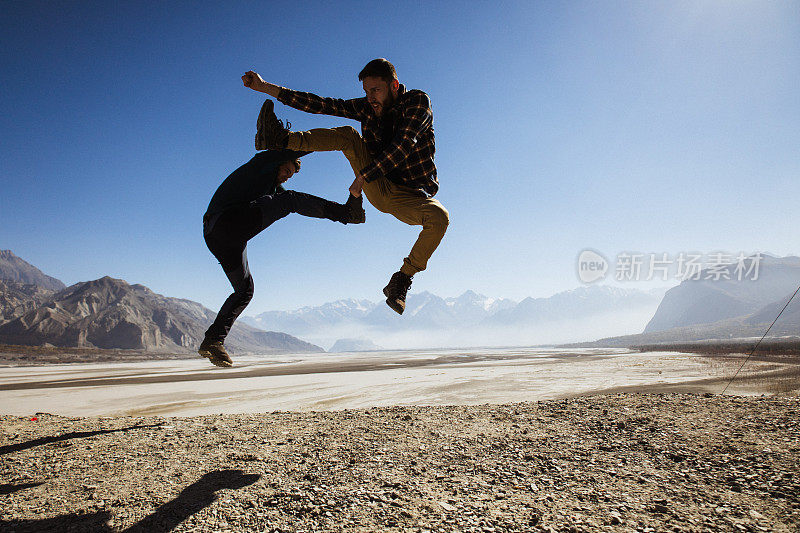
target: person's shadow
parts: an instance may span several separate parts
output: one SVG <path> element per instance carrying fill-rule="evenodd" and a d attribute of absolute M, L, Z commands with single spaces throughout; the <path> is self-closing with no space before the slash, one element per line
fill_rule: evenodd
<path fill-rule="evenodd" d="M 217 498 L 216 491 L 223 489 L 240 489 L 257 481 L 261 476 L 257 474 L 245 474 L 240 470 L 221 470 L 207 473 L 196 482 L 186 488 L 173 500 L 162 505 L 151 514 L 123 531 L 127 533 L 161 533 L 170 531 L 186 519 L 214 502 Z M 52 518 L 40 519 L 0 521 L 0 531 L 29 532 L 52 532 L 73 531 L 112 532 L 117 531 L 106 524 L 112 516 L 107 510 L 94 513 L 84 514 L 67 514 Z"/>
<path fill-rule="evenodd" d="M 6 495 L 11 494 L 17 491 L 38 486 L 43 484 L 43 482 L 36 482 L 32 483 L 5 484 L 0 484 L 0 495 Z"/>
<path fill-rule="evenodd" d="M 4 455 L 18 451 L 29 449 L 38 446 L 74 439 L 119 432 L 129 431 L 135 429 L 159 427 L 164 423 L 144 425 L 136 425 L 125 428 L 65 433 L 61 435 L 44 437 L 25 442 L 14 444 L 0 446 L 0 455 Z"/>

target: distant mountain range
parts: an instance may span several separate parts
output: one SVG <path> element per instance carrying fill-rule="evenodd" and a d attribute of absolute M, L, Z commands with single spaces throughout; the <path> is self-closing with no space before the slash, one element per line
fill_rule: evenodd
<path fill-rule="evenodd" d="M 367 300 L 343 299 L 313 307 L 308 307 L 287 311 L 269 311 L 256 316 L 247 318 L 247 322 L 255 326 L 263 326 L 276 327 L 285 331 L 301 331 L 312 334 L 316 330 L 342 324 L 361 323 L 375 327 L 414 329 L 449 328 L 456 327 L 466 322 L 470 323 L 487 317 L 499 310 L 514 306 L 515 302 L 503 299 L 493 299 L 477 294 L 472 291 L 468 291 L 456 298 L 441 298 L 429 292 L 413 293 L 409 294 L 405 313 L 400 317 L 383 302 L 372 302 Z"/>
<path fill-rule="evenodd" d="M 624 346 L 708 340 L 726 340 L 738 338 L 762 336 L 800 284 L 800 258 L 791 256 L 780 258 L 764 256 L 760 264 L 758 278 L 754 280 L 745 276 L 742 280 L 731 274 L 735 266 L 729 265 L 723 269 L 731 279 L 707 279 L 702 272 L 697 280 L 687 280 L 668 291 L 643 333 L 601 339 L 581 346 Z M 800 296 L 796 296 L 769 332 L 769 337 L 800 336 Z"/>
<path fill-rule="evenodd" d="M 716 280 L 704 279 L 685 281 L 669 290 L 646 291 L 598 285 L 584 286 L 545 298 L 526 298 L 521 301 L 488 297 L 469 290 L 457 297 L 443 298 L 429 292 L 410 293 L 404 315 L 396 315 L 381 301 L 348 299 L 287 311 L 272 311 L 238 320 L 226 343 L 235 353 L 324 352 L 320 345 L 339 351 L 387 349 L 552 344 L 571 342 L 570 346 L 621 346 L 761 336 L 800 283 L 800 258 L 763 256 L 758 279 L 736 279 L 732 265 L 724 269 L 728 275 Z M 158 352 L 193 352 L 215 314 L 197 302 L 158 295 L 143 285 L 130 285 L 125 281 L 108 277 L 67 286 L 6 250 L 0 252 L 0 344 L 127 349 Z M 800 336 L 800 296 L 774 326 L 769 336 Z"/>
<path fill-rule="evenodd" d="M 157 352 L 189 352 L 194 350 L 202 340 L 205 330 L 216 316 L 212 311 L 193 301 L 162 296 L 141 285 L 131 285 L 124 281 L 107 277 L 66 287 L 59 281 L 44 274 L 9 251 L 3 251 L 4 269 L 0 275 L 13 275 L 12 280 L 0 280 L 0 343 L 37 346 L 48 344 L 65 347 L 92 347 L 110 349 L 127 349 Z M 320 352 L 321 348 L 284 333 L 262 331 L 244 324 L 235 324 L 225 344 L 236 352 L 272 353 L 281 352 Z M 43 281 L 50 287 L 62 287 L 58 290 L 16 280 Z"/>
<path fill-rule="evenodd" d="M 548 298 L 527 298 L 519 302 L 507 299 L 487 297 L 470 290 L 455 298 L 443 298 L 429 292 L 409 293 L 405 314 L 398 316 L 381 301 L 345 299 L 314 307 L 306 307 L 289 311 L 272 311 L 242 319 L 256 327 L 285 331 L 324 346 L 335 344 L 338 352 L 342 344 L 335 341 L 356 338 L 390 348 L 413 348 L 461 346 L 543 344 L 585 338 L 611 331 L 627 332 L 641 330 L 658 305 L 664 291 L 644 291 L 603 286 L 588 286 L 556 294 Z"/>

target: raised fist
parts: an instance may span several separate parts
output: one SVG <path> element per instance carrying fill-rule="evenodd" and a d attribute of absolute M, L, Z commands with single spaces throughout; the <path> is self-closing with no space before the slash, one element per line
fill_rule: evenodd
<path fill-rule="evenodd" d="M 259 74 L 253 71 L 247 71 L 242 77 L 243 84 L 247 87 L 257 91 L 263 92 L 263 86 L 265 85 L 265 81 L 261 78 Z"/>

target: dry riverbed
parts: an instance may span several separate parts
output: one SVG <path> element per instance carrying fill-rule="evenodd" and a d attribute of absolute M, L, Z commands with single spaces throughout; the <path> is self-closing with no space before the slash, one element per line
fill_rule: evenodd
<path fill-rule="evenodd" d="M 743 397 L 677 394 L 616 394 L 506 405 L 371 408 L 354 410 L 175 417 L 67 418 L 44 414 L 0 417 L 0 531 L 358 531 L 797 531 L 800 525 L 800 399 L 796 397 Z"/>

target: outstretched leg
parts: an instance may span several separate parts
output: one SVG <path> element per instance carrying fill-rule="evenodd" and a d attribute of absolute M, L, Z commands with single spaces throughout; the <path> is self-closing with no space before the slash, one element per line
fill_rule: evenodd
<path fill-rule="evenodd" d="M 305 193 L 294 191 L 285 191 L 272 195 L 265 195 L 252 202 L 251 206 L 260 212 L 260 224 L 247 236 L 248 240 L 267 227 L 278 220 L 292 213 L 314 218 L 322 218 L 343 223 L 343 224 L 364 222 L 365 216 L 360 200 L 351 196 L 344 205 Z"/>
<path fill-rule="evenodd" d="M 321 128 L 298 132 L 292 132 L 288 133 L 287 148 L 292 150 L 303 151 L 340 151 L 347 159 L 356 177 L 371 162 L 372 158 L 363 139 L 356 129 L 350 126 L 333 128 Z M 379 211 L 388 212 L 385 198 L 389 192 L 387 185 L 389 181 L 382 178 L 365 184 L 363 191 L 370 203 Z"/>
<path fill-rule="evenodd" d="M 287 142 L 287 149 L 302 151 L 341 151 L 348 160 L 355 174 L 357 174 L 371 162 L 371 157 L 360 134 L 351 125 L 333 128 L 320 128 L 297 132 L 289 132 Z"/>

